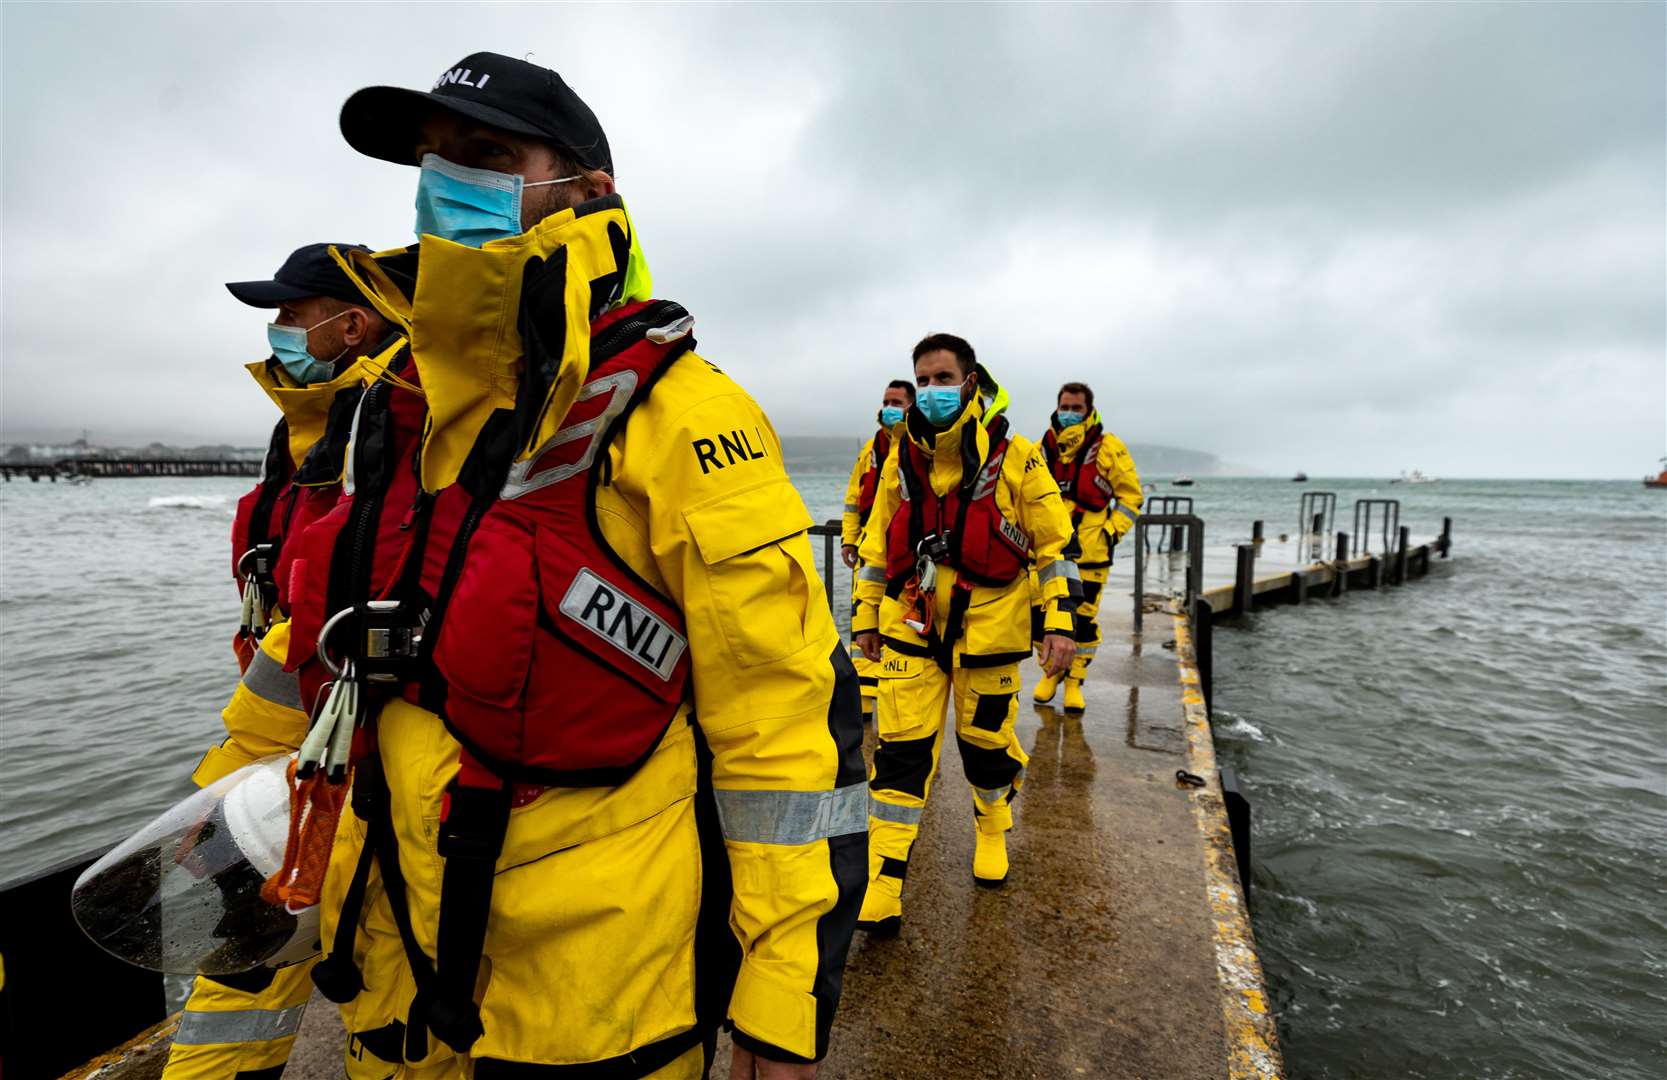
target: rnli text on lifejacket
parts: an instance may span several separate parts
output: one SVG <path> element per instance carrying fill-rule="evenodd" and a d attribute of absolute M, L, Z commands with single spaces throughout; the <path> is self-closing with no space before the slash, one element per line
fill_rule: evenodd
<path fill-rule="evenodd" d="M 756 427 L 750 437 L 758 439 L 758 446 L 755 450 L 747 431 L 735 430 L 719 436 L 716 442 L 708 438 L 693 439 L 691 445 L 701 466 L 703 475 L 709 474 L 712 468 L 722 469 L 727 466 L 765 458 L 767 444 Z M 726 460 L 718 461 L 720 448 Z"/>
<path fill-rule="evenodd" d="M 686 640 L 660 617 L 628 596 L 616 590 L 588 568 L 581 568 L 560 604 L 561 611 L 638 663 L 652 671 L 663 681 L 669 680 L 686 646 Z"/>

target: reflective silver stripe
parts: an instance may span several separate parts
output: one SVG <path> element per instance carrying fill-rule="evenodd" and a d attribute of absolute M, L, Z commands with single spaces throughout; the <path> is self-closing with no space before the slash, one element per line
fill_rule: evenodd
<path fill-rule="evenodd" d="M 1065 562 L 1067 577 L 1080 583 L 1082 580 L 1080 570 L 1075 562 L 1067 560 L 1060 560 Z"/>
<path fill-rule="evenodd" d="M 177 1044 L 190 1045 L 250 1043 L 268 1041 L 294 1035 L 300 1025 L 305 1008 L 305 1003 L 279 1010 L 184 1011 L 173 1041 Z"/>
<path fill-rule="evenodd" d="M 727 841 L 790 845 L 801 845 L 832 837 L 866 831 L 865 801 L 867 784 L 859 783 L 824 791 L 748 791 L 717 789 L 715 794 L 722 832 Z"/>
<path fill-rule="evenodd" d="M 298 673 L 285 671 L 282 665 L 261 650 L 257 650 L 241 681 L 244 687 L 259 697 L 274 704 L 302 711 L 303 706 Z"/>
<path fill-rule="evenodd" d="M 898 806 L 880 801 L 870 796 L 868 803 L 868 812 L 871 817 L 883 821 L 908 825 L 919 825 L 924 808 Z"/>
<path fill-rule="evenodd" d="M 844 513 L 860 513 L 861 509 L 860 505 L 858 504 L 848 502 L 844 504 Z"/>
<path fill-rule="evenodd" d="M 1092 645 L 1078 645 L 1075 655 L 1081 657 L 1092 657 L 1097 651 L 1098 646 Z"/>
<path fill-rule="evenodd" d="M 1044 584 L 1058 577 L 1064 577 L 1068 579 L 1076 578 L 1077 574 L 1075 564 L 1069 560 L 1057 558 L 1038 571 L 1038 582 Z"/>
<path fill-rule="evenodd" d="M 1123 514 L 1132 525 L 1139 516 L 1139 510 L 1118 502 L 1114 508 L 1114 512 Z"/>
<path fill-rule="evenodd" d="M 981 801 L 992 804 L 1005 799 L 1011 791 L 1011 784 L 998 789 L 990 790 L 973 788 L 975 796 Z"/>
<path fill-rule="evenodd" d="M 865 564 L 858 569 L 857 576 L 858 580 L 872 582 L 883 585 L 887 584 L 887 578 L 885 573 L 881 568 L 869 566 Z"/>

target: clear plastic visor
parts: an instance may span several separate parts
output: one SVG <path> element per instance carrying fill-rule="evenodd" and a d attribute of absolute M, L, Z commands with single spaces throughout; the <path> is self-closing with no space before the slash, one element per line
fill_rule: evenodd
<path fill-rule="evenodd" d="M 106 854 L 81 875 L 72 890 L 71 905 L 76 922 L 92 941 L 119 958 L 147 969 L 180 975 L 225 975 L 296 962 L 318 952 L 317 907 L 294 913 L 265 901 L 260 894 L 265 879 L 281 867 L 288 830 L 289 812 L 286 755 L 258 761 L 191 795 Z"/>

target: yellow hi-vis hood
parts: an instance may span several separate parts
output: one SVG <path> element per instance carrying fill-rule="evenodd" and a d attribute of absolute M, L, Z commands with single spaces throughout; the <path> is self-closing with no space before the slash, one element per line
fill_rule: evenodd
<path fill-rule="evenodd" d="M 1060 427 L 1056 421 L 1050 421 L 1056 437 L 1056 442 L 1062 461 L 1070 462 L 1074 460 L 1088 431 L 1101 422 L 1096 409 L 1081 422 L 1067 427 Z"/>
<path fill-rule="evenodd" d="M 609 299 L 609 307 L 650 298 L 653 283 L 634 228 L 619 196 L 607 196 L 548 217 L 523 234 L 471 248 L 431 235 L 421 237 L 418 278 L 413 301 L 402 306 L 396 288 L 390 299 L 372 258 L 360 252 L 332 252 L 383 312 L 409 331 L 412 354 L 428 407 L 419 474 L 423 489 L 434 493 L 454 482 L 485 424 L 497 409 L 515 410 L 526 366 L 519 325 L 523 280 L 530 260 L 543 259 L 546 273 L 565 262 L 564 306 L 566 323 L 559 366 L 534 410 L 525 402 L 521 411 L 537 421 L 519 442 L 514 461 L 524 461 L 557 431 L 588 375 L 593 282 L 616 274 L 618 295 Z"/>
<path fill-rule="evenodd" d="M 329 413 L 339 391 L 361 383 L 369 377 L 367 369 L 377 363 L 368 356 L 360 356 L 328 381 L 304 386 L 297 385 L 278 365 L 266 360 L 245 365 L 250 374 L 279 409 L 287 422 L 288 450 L 293 468 L 299 468 L 313 446 L 324 436 Z"/>
<path fill-rule="evenodd" d="M 980 363 L 974 366 L 978 379 L 974 397 L 982 404 L 982 423 L 987 429 L 994 421 L 997 416 L 1004 414 L 1009 404 L 1009 398 L 1004 388 L 1000 386 L 984 366 Z"/>

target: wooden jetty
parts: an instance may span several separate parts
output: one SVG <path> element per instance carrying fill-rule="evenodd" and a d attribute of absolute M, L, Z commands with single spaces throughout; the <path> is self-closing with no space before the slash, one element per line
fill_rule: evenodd
<path fill-rule="evenodd" d="M 16 477 L 25 477 L 34 483 L 44 479 L 55 483 L 61 478 L 187 477 L 258 477 L 263 463 L 258 459 L 232 458 L 209 459 L 189 458 L 157 458 L 134 456 L 82 457 L 66 458 L 50 463 L 26 463 L 0 462 L 0 478 L 9 483 Z"/>

